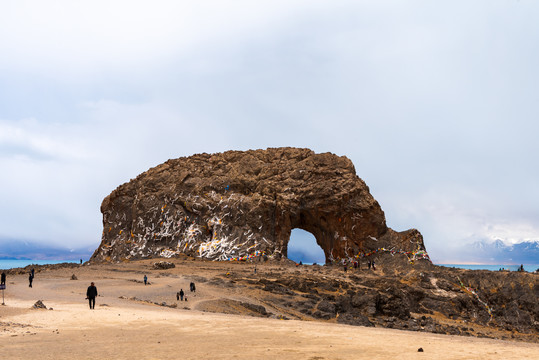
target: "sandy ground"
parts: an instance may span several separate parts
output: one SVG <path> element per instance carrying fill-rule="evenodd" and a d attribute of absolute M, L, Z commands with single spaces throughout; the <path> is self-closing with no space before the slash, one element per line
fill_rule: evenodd
<path fill-rule="evenodd" d="M 5 293 L 5 305 L 0 307 L 0 359 L 129 359 L 320 359 L 539 359 L 539 345 L 531 343 L 452 336 L 377 328 L 369 328 L 308 321 L 284 320 L 212 313 L 196 310 L 209 302 L 224 297 L 242 301 L 241 290 L 211 287 L 209 283 L 197 283 L 196 295 L 186 291 L 193 276 L 204 276 L 209 279 L 215 274 L 230 271 L 224 264 L 219 267 L 200 265 L 196 268 L 186 266 L 164 271 L 150 271 L 148 261 L 135 264 L 109 265 L 42 271 L 36 274 L 33 288 L 29 288 L 26 275 L 9 276 Z M 100 294 L 95 310 L 89 310 L 84 292 L 91 281 L 95 281 Z M 189 302 L 176 301 L 175 294 L 182 287 L 189 297 Z M 30 309 L 38 299 L 54 310 Z M 152 285 L 146 286 L 140 282 L 146 272 Z M 149 302 L 165 302 L 178 308 L 155 305 Z M 76 274 L 78 280 L 70 280 L 71 274 Z"/>

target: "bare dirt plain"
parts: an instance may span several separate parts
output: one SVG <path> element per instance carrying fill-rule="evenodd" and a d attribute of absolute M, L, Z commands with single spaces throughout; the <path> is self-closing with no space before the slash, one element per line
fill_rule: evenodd
<path fill-rule="evenodd" d="M 155 271 L 152 266 L 156 259 L 117 264 L 96 265 L 54 269 L 37 268 L 33 288 L 29 288 L 26 274 L 8 275 L 4 306 L 0 306 L 0 359 L 131 359 L 320 359 L 518 359 L 539 359 L 539 347 L 538 343 L 456 336 L 339 324 L 335 321 L 310 321 L 299 312 L 270 302 L 259 288 L 246 286 L 251 280 L 271 278 L 282 272 L 311 271 L 308 266 L 299 269 L 279 264 L 258 264 L 256 275 L 252 264 L 207 262 L 176 259 L 176 268 Z M 91 281 L 95 282 L 99 293 L 95 310 L 89 310 L 85 295 L 86 289 Z M 182 287 L 189 301 L 176 301 L 176 294 Z M 31 309 L 36 300 L 42 300 L 48 309 Z M 194 294 L 189 291 L 190 281 L 195 282 L 197 289 Z M 145 273 L 150 283 L 145 286 L 142 281 Z M 78 280 L 70 279 L 74 273 Z M 263 305 L 266 315 L 260 310 Z"/>

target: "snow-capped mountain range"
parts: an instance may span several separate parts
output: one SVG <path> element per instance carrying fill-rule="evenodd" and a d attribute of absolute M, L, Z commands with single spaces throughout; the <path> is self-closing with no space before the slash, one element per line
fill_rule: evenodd
<path fill-rule="evenodd" d="M 470 261 L 476 262 L 480 259 L 484 262 L 488 262 L 498 264 L 539 264 L 539 242 L 535 241 L 527 241 L 511 245 L 508 245 L 499 239 L 494 241 L 480 240 L 472 243 L 471 248 L 473 249 L 473 253 L 469 254 L 465 257 L 473 257 Z"/>

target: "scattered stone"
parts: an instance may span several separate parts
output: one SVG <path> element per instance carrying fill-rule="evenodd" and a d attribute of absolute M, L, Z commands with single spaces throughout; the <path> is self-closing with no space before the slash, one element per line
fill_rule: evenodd
<path fill-rule="evenodd" d="M 47 309 L 47 308 L 43 303 L 41 300 L 39 300 L 31 307 L 34 309 Z"/>
<path fill-rule="evenodd" d="M 420 352 L 424 352 L 423 348 L 420 347 L 417 351 Z"/>
<path fill-rule="evenodd" d="M 74 274 L 72 274 L 71 279 L 72 280 L 78 280 L 77 276 Z"/>

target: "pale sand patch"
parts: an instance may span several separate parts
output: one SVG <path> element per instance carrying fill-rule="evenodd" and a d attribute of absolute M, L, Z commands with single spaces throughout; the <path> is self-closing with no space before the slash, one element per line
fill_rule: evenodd
<path fill-rule="evenodd" d="M 7 306 L 0 307 L 0 359 L 9 359 L 200 359 L 375 359 L 539 359 L 539 344 L 441 335 L 376 328 L 368 328 L 317 322 L 290 321 L 198 312 L 193 310 L 173 309 L 117 298 L 123 294 L 144 294 L 165 292 L 174 293 L 174 284 L 181 277 L 157 278 L 151 288 L 127 280 L 134 274 L 79 270 L 81 282 L 67 280 L 71 270 L 39 274 L 33 289 L 29 290 L 22 276 L 13 278 L 14 284 L 9 284 L 10 294 L 6 299 Z M 97 298 L 96 310 L 90 311 L 83 295 L 89 279 L 96 279 L 98 289 L 105 296 Z M 46 306 L 55 310 L 28 310 L 37 299 L 42 299 Z M 216 296 L 209 291 L 198 296 L 206 300 Z M 425 350 L 421 353 L 417 351 L 420 347 Z M 188 302 L 190 307 L 196 302 Z M 104 302 L 110 306 L 101 306 Z M 179 303 L 180 307 L 188 303 Z"/>

